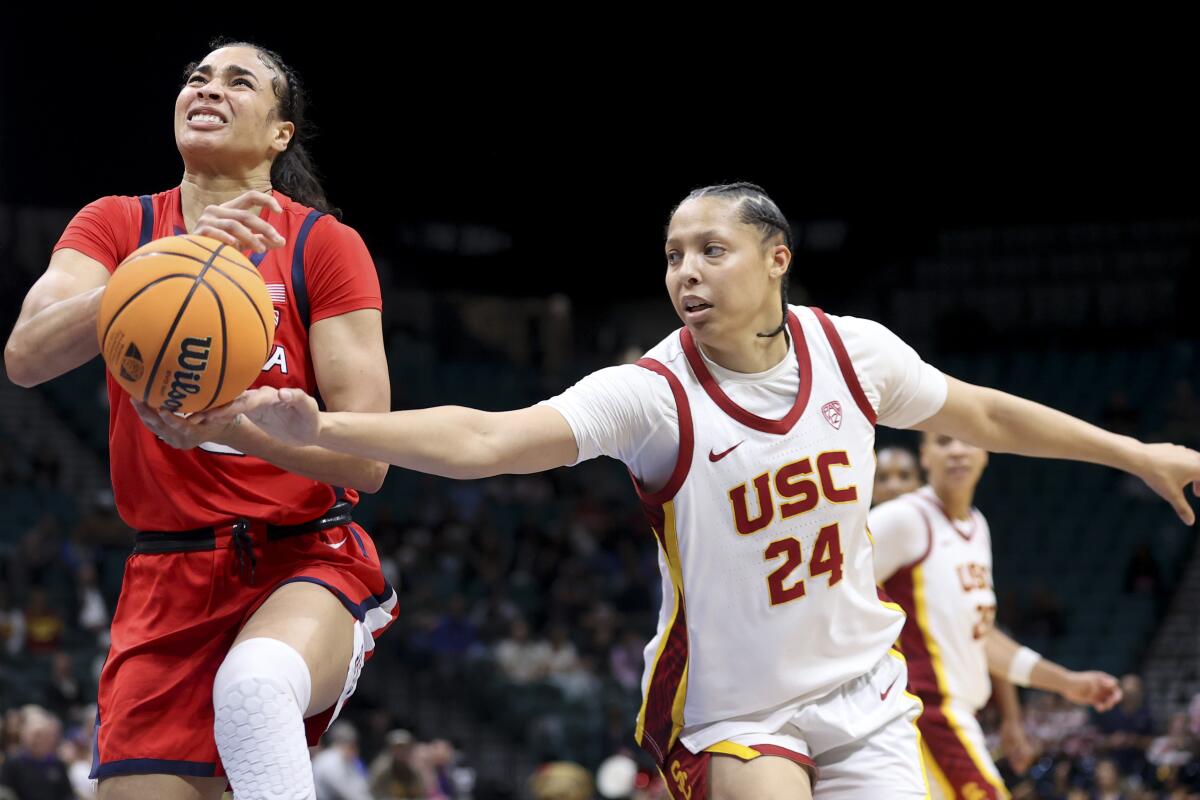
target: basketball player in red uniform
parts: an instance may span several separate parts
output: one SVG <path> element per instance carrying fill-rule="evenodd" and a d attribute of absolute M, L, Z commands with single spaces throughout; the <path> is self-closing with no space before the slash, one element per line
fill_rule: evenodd
<path fill-rule="evenodd" d="M 170 413 L 146 407 L 125 394 L 109 376 L 110 446 L 114 492 L 120 514 L 138 533 L 112 626 L 112 645 L 100 679 L 94 772 L 101 798 L 219 798 L 229 782 L 239 799 L 314 796 L 308 752 L 351 692 L 377 637 L 397 616 L 395 593 L 383 577 L 372 539 L 351 520 L 359 492 L 379 489 L 387 465 L 318 448 L 282 446 L 248 422 L 184 426 Z M 96 315 L 107 278 L 133 249 L 155 238 L 187 233 L 208 236 L 249 253 L 268 286 L 277 319 L 276 340 L 256 386 L 292 387 L 315 393 L 329 409 L 383 412 L 391 405 L 380 318 L 381 296 L 375 268 L 363 241 L 330 207 L 302 144 L 305 99 L 297 77 L 274 52 L 240 42 L 219 47 L 189 68 L 175 105 L 175 136 L 185 169 L 181 186 L 151 196 L 103 198 L 81 209 L 60 238 L 45 273 L 30 290 L 4 352 L 8 376 L 29 387 L 63 374 L 97 356 Z"/>

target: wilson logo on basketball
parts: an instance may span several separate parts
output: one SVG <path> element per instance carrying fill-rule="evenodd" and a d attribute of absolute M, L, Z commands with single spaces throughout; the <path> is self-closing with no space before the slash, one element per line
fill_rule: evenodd
<path fill-rule="evenodd" d="M 131 381 L 136 381 L 140 380 L 144 372 L 144 362 L 141 354 L 135 344 L 131 343 L 127 349 L 120 362 L 120 374 L 122 378 Z"/>
<path fill-rule="evenodd" d="M 162 404 L 163 408 L 172 411 L 177 411 L 187 397 L 200 391 L 200 379 L 207 366 L 212 341 L 211 337 L 200 338 L 188 337 L 182 340 L 177 361 L 182 370 L 175 371 L 167 398 Z"/>
<path fill-rule="evenodd" d="M 835 400 L 824 404 L 821 408 L 822 414 L 830 425 L 839 430 L 843 419 L 843 413 L 839 402 Z"/>

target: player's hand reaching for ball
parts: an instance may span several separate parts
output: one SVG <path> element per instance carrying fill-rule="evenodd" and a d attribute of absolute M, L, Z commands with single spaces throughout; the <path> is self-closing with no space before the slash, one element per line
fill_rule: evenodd
<path fill-rule="evenodd" d="M 242 250 L 261 252 L 285 245 L 285 240 L 276 229 L 254 211 L 255 207 L 266 206 L 278 213 L 282 213 L 282 207 L 272 195 L 256 191 L 249 191 L 236 198 L 220 205 L 207 205 L 191 233 L 212 238 Z"/>
<path fill-rule="evenodd" d="M 202 420 L 195 414 L 186 417 L 178 416 L 171 412 L 154 408 L 130 396 L 129 401 L 143 423 L 149 430 L 173 448 L 180 449 L 191 449 L 208 442 L 225 444 L 229 432 L 241 422 L 235 415 L 219 419 Z"/>
<path fill-rule="evenodd" d="M 1150 488 L 1170 503 L 1182 521 L 1189 526 L 1195 524 L 1195 514 L 1184 491 L 1190 482 L 1193 497 L 1200 497 L 1200 453 L 1177 444 L 1143 444 L 1142 465 L 1136 472 Z"/>
<path fill-rule="evenodd" d="M 270 436 L 285 443 L 295 445 L 307 445 L 316 442 L 320 427 L 320 411 L 315 399 L 298 389 L 261 387 L 246 392 L 224 407 L 197 415 L 199 424 L 217 424 L 234 420 L 241 414 Z"/>
<path fill-rule="evenodd" d="M 1106 673 L 1097 671 L 1071 672 L 1061 693 L 1067 700 L 1080 705 L 1088 705 L 1100 712 L 1108 711 L 1121 700 L 1123 695 L 1116 678 Z"/>

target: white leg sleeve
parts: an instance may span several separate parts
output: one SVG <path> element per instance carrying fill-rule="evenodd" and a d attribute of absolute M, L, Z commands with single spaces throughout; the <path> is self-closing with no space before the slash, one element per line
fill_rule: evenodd
<path fill-rule="evenodd" d="M 213 689 L 215 717 L 214 734 L 218 750 L 236 800 L 313 800 L 315 793 L 303 718 L 311 698 L 311 677 L 302 656 L 289 645 L 271 638 L 252 638 L 239 643 L 229 651 L 217 673 Z"/>

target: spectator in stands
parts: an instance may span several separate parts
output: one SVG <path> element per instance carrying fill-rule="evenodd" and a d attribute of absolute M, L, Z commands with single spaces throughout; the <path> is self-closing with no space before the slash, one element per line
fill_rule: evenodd
<path fill-rule="evenodd" d="M 592 777 L 588 771 L 580 765 L 569 762 L 552 762 L 541 766 L 529 779 L 529 792 L 534 800 L 591 800 L 594 796 Z"/>
<path fill-rule="evenodd" d="M 367 780 L 366 771 L 359 757 L 357 732 L 349 722 L 339 721 L 331 726 L 325 737 L 328 745 L 311 760 L 317 800 L 373 800 Z"/>
<path fill-rule="evenodd" d="M 64 627 L 64 619 L 49 601 L 47 593 L 42 587 L 35 587 L 30 591 L 29 600 L 24 613 L 25 637 L 25 648 L 27 652 L 35 654 L 48 654 L 57 650 L 60 645 Z"/>
<path fill-rule="evenodd" d="M 520 616 L 520 612 L 503 585 L 491 587 L 485 600 L 478 602 L 472 611 L 469 619 L 478 632 L 480 640 L 489 645 L 493 645 L 501 640 L 505 632 L 509 631 L 513 622 Z"/>
<path fill-rule="evenodd" d="M 1022 780 L 1018 783 L 1013 782 L 1006 779 L 1012 800 L 1038 800 L 1039 797 L 1036 791 L 1036 788 L 1032 781 L 1026 780 Z"/>
<path fill-rule="evenodd" d="M 92 753 L 91 737 L 94 732 L 92 726 L 83 726 L 76 729 L 70 737 L 65 740 L 59 750 L 60 759 L 67 765 L 68 779 L 76 800 L 93 800 L 96 796 L 96 782 L 89 777 L 91 769 Z M 92 706 L 92 719 L 95 712 Z"/>
<path fill-rule="evenodd" d="M 1099 716 L 1098 725 L 1100 732 L 1104 735 L 1103 744 L 1121 771 L 1127 774 L 1140 774 L 1145 761 L 1145 752 L 1151 743 L 1154 730 L 1153 719 L 1144 702 L 1144 693 L 1140 677 L 1134 674 L 1127 674 L 1120 679 L 1124 698 L 1117 707 Z"/>
<path fill-rule="evenodd" d="M 550 657 L 550 647 L 543 641 L 535 641 L 530 638 L 529 624 L 522 619 L 518 619 L 512 624 L 509 637 L 498 644 L 495 650 L 496 661 L 509 681 L 519 684 L 525 684 L 540 680 L 547 675 Z"/>
<path fill-rule="evenodd" d="M 560 621 L 550 626 L 549 630 L 547 670 L 549 676 L 555 676 L 567 674 L 575 671 L 578 667 L 579 659 L 576 649 L 569 637 L 567 629 Z"/>
<path fill-rule="evenodd" d="M 1111 759 L 1103 759 L 1097 765 L 1095 773 L 1095 782 L 1096 790 L 1094 796 L 1095 800 L 1131 800 L 1131 796 L 1124 790 L 1116 762 Z"/>
<path fill-rule="evenodd" d="M 1027 732 L 1034 741 L 1036 750 L 1052 757 L 1064 757 L 1077 760 L 1093 751 L 1098 740 L 1093 728 L 1089 724 L 1089 711 L 1082 707 L 1074 705 L 1057 695 L 1035 692 L 1027 707 L 1026 724 Z"/>
<path fill-rule="evenodd" d="M 70 719 L 72 710 L 81 704 L 84 700 L 83 688 L 75 675 L 72 658 L 67 652 L 57 651 L 52 655 L 49 683 L 45 691 L 48 710 L 60 719 Z"/>
<path fill-rule="evenodd" d="M 1146 760 L 1155 767 L 1180 767 L 1192 760 L 1196 754 L 1196 742 L 1188 732 L 1188 715 L 1182 712 L 1172 715 L 1167 732 L 1163 735 L 1153 739 L 1146 753 Z"/>
<path fill-rule="evenodd" d="M 4 713 L 3 722 L 3 728 L 0 732 L 0 759 L 20 746 L 20 738 L 23 727 L 23 710 L 18 708 L 10 708 Z"/>
<path fill-rule="evenodd" d="M 421 775 L 429 800 L 458 800 L 460 794 L 455 767 L 456 753 L 454 747 L 446 739 L 437 739 L 418 746 L 413 753 L 413 765 Z"/>
<path fill-rule="evenodd" d="M 549 676 L 549 682 L 561 690 L 565 699 L 569 701 L 581 701 L 589 699 L 599 702 L 601 685 L 595 671 L 595 663 L 589 655 L 572 661 L 569 667 L 555 672 Z"/>
<path fill-rule="evenodd" d="M 1076 785 L 1077 781 L 1073 763 L 1068 759 L 1060 759 L 1054 763 L 1052 768 L 1046 773 L 1038 783 L 1033 797 L 1044 797 L 1056 800 L 1066 800 L 1072 788 Z M 1014 797 L 1018 794 L 1014 791 Z"/>
<path fill-rule="evenodd" d="M 640 687 L 641 675 L 644 657 L 644 637 L 635 628 L 626 628 L 622 633 L 621 640 L 612 649 L 609 662 L 611 674 L 622 688 L 628 691 L 637 691 Z"/>
<path fill-rule="evenodd" d="M 80 564 L 77 573 L 77 591 L 79 607 L 78 623 L 81 628 L 92 633 L 102 645 L 107 645 L 111 618 L 109 614 L 107 604 L 98 585 L 95 565 L 88 560 Z"/>
<path fill-rule="evenodd" d="M 468 652 L 477 642 L 476 630 L 466 615 L 467 608 L 465 598 L 460 594 L 455 594 L 450 599 L 447 609 L 428 636 L 428 643 L 431 651 L 437 654 L 457 659 Z"/>
<path fill-rule="evenodd" d="M 11 789 L 18 800 L 75 800 L 68 777 L 66 765 L 56 755 L 62 727 L 57 719 L 42 708 L 34 706 L 21 710 L 20 747 L 6 759 L 0 769 L 0 785 Z"/>
<path fill-rule="evenodd" d="M 376 800 L 413 800 L 427 796 L 421 777 L 412 764 L 415 740 L 409 730 L 397 729 L 389 732 L 385 739 L 385 748 L 372 762 L 369 770 L 370 788 Z"/>

